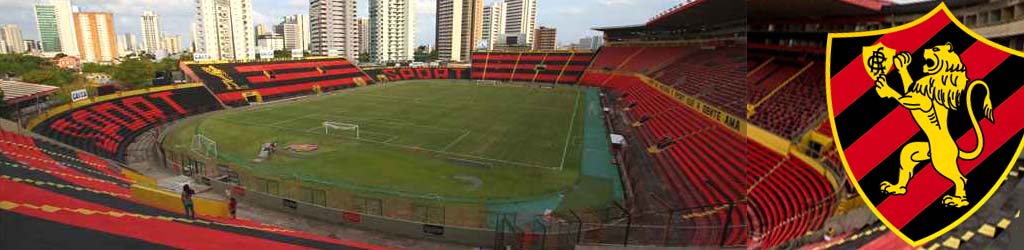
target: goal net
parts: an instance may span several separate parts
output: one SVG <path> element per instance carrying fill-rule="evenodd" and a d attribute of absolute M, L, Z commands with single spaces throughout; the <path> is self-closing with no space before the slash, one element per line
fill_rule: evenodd
<path fill-rule="evenodd" d="M 476 80 L 477 85 L 499 85 L 500 83 L 499 81 L 495 80 Z"/>
<path fill-rule="evenodd" d="M 202 134 L 196 134 L 193 138 L 191 146 L 192 151 L 207 157 L 218 157 L 217 142 L 214 140 Z"/>
<path fill-rule="evenodd" d="M 344 123 L 338 122 L 325 121 L 323 124 L 325 135 L 334 135 L 339 134 L 353 136 L 357 139 L 359 139 L 359 126 L 355 124 Z"/>

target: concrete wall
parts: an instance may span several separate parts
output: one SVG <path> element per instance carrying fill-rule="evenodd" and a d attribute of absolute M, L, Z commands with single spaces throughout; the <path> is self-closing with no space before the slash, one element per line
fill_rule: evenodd
<path fill-rule="evenodd" d="M 166 191 L 155 188 L 146 187 L 142 185 L 132 185 L 131 190 L 131 199 L 137 202 L 166 210 L 173 211 L 179 213 L 184 213 L 183 203 L 179 194 Z M 193 196 L 194 211 L 197 215 L 223 217 L 230 217 L 228 205 L 225 201 L 221 201 Z"/>
<path fill-rule="evenodd" d="M 495 233 L 491 230 L 426 224 L 414 221 L 402 220 L 379 216 L 361 214 L 353 212 L 328 208 L 286 198 L 247 190 L 243 187 L 217 180 L 210 180 L 214 192 L 224 192 L 224 190 L 230 190 L 240 202 L 244 202 L 262 207 L 357 228 L 379 231 L 415 238 L 438 240 L 468 245 L 489 247 L 495 245 L 494 237 Z"/>

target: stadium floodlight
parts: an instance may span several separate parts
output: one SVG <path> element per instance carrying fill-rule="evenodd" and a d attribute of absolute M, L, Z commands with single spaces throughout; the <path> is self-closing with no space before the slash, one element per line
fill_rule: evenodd
<path fill-rule="evenodd" d="M 202 134 L 194 134 L 192 142 L 190 149 L 194 152 L 207 157 L 218 157 L 217 142 L 211 138 L 208 137 Z"/>
<path fill-rule="evenodd" d="M 339 122 L 325 121 L 323 124 L 325 131 L 325 135 L 331 135 L 332 130 L 355 130 L 355 138 L 358 139 L 360 138 L 359 133 L 359 126 L 355 124 L 343 123 Z"/>

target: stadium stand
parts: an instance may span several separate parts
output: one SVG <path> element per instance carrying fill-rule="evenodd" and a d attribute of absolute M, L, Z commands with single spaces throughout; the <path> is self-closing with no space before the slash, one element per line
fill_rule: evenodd
<path fill-rule="evenodd" d="M 720 210 L 709 217 L 695 217 L 693 226 L 707 228 L 719 226 L 746 225 L 749 230 L 729 231 L 722 237 L 697 234 L 690 242 L 696 245 L 743 246 L 768 249 L 778 247 L 819 228 L 832 216 L 837 204 L 836 183 L 828 170 L 796 150 L 788 153 L 784 144 L 820 124 L 824 98 L 823 83 L 808 76 L 821 73 L 819 62 L 814 60 L 786 61 L 767 56 L 747 61 L 747 47 L 735 45 L 730 39 L 671 42 L 652 42 L 648 40 L 671 36 L 646 27 L 689 27 L 730 22 L 729 17 L 715 16 L 712 11 L 727 7 L 712 1 L 695 1 L 684 3 L 653 19 L 644 27 L 629 26 L 600 29 L 611 43 L 599 50 L 592 64 L 581 78 L 580 85 L 608 88 L 621 97 L 618 102 L 656 163 L 654 168 L 663 183 L 677 195 L 683 206 L 688 208 L 717 207 L 734 203 L 740 212 L 730 213 Z M 748 135 L 742 124 L 738 126 L 721 117 L 720 110 L 759 130 L 768 130 L 766 135 Z M 720 242 L 708 242 L 712 239 L 722 238 Z"/>
<path fill-rule="evenodd" d="M 747 196 L 752 213 L 749 218 L 752 226 L 752 234 L 760 236 L 760 245 L 766 247 L 773 247 L 803 235 L 807 232 L 820 228 L 831 215 L 837 202 L 834 194 L 834 186 L 820 173 L 806 163 L 791 155 L 781 156 L 765 148 L 756 142 L 749 141 L 748 148 L 747 182 L 751 184 Z"/>
<path fill-rule="evenodd" d="M 390 67 L 386 68 L 363 68 L 364 72 L 378 82 L 389 81 L 420 80 L 445 79 L 470 79 L 470 69 L 466 68 L 459 68 L 451 67 L 447 68 L 441 67 Z"/>
<path fill-rule="evenodd" d="M 326 91 L 367 84 L 372 80 L 360 69 L 343 58 L 322 58 L 315 59 L 276 61 L 185 63 L 183 71 L 191 72 L 209 88 L 223 103 L 234 106 L 249 104 L 248 96 L 259 96 L 261 100 L 266 100 L 313 93 L 317 91 Z"/>
<path fill-rule="evenodd" d="M 209 91 L 200 84 L 189 84 L 155 88 L 151 90 L 145 89 L 131 92 L 98 97 L 93 101 L 69 104 L 61 108 L 52 109 L 47 114 L 31 122 L 30 127 L 37 133 L 97 155 L 123 162 L 128 145 L 137 136 L 159 125 L 189 116 L 221 109 L 221 105 Z"/>
<path fill-rule="evenodd" d="M 233 249 L 237 248 L 264 249 L 386 249 L 381 247 L 359 242 L 327 238 L 261 224 L 250 221 L 209 216 L 201 216 L 194 220 L 177 213 L 149 206 L 136 201 L 132 189 L 136 183 L 122 173 L 122 169 L 94 155 L 62 146 L 31 136 L 0 129 L 0 185 L 4 190 L 0 194 L 0 216 L 4 221 L 4 239 L 0 244 L 0 249 L 37 249 L 42 248 L 65 249 Z"/>
<path fill-rule="evenodd" d="M 824 67 L 822 62 L 814 61 L 789 64 L 784 63 L 779 60 L 775 60 L 768 65 L 752 72 L 748 80 L 752 94 L 748 108 L 748 116 L 751 122 L 792 140 L 814 128 L 814 125 L 825 119 L 826 102 L 823 74 Z"/>
<path fill-rule="evenodd" d="M 593 58 L 594 54 L 587 52 L 507 52 L 475 51 L 471 56 L 472 61 L 471 78 L 475 79 L 492 80 L 536 82 L 567 83 L 576 83 Z"/>
<path fill-rule="evenodd" d="M 596 69 L 608 71 L 616 70 L 624 62 L 625 62 L 634 55 L 640 52 L 641 48 L 631 47 L 625 47 L 604 46 L 600 50 L 597 56 L 595 57 L 590 69 Z"/>
<path fill-rule="evenodd" d="M 696 46 L 639 47 L 627 47 L 602 47 L 599 57 L 595 59 L 593 68 L 610 71 L 625 71 L 652 75 L 681 58 L 690 58 L 689 54 L 701 50 Z"/>
<path fill-rule="evenodd" d="M 618 100 L 609 105 L 627 121 L 623 133 L 637 141 L 656 178 L 634 179 L 663 186 L 674 199 L 666 207 L 681 204 L 682 210 L 699 212 L 668 215 L 666 229 L 680 221 L 699 232 L 678 237 L 683 240 L 670 244 L 672 230 L 648 230 L 665 240 L 629 239 L 628 225 L 625 239 L 594 235 L 622 233 L 614 229 L 622 224 L 589 224 L 583 243 L 649 243 L 706 247 L 744 247 L 752 249 L 794 249 L 816 240 L 832 216 L 841 216 L 850 191 L 838 152 L 831 144 L 832 127 L 825 118 L 824 33 L 880 28 L 907 21 L 934 7 L 935 2 L 896 5 L 887 1 L 828 0 L 810 4 L 803 1 L 687 0 L 641 25 L 601 28 L 608 43 L 597 52 L 513 52 L 473 51 L 471 68 L 404 67 L 361 69 L 343 59 L 329 58 L 287 61 L 180 63 L 186 75 L 205 84 L 99 97 L 82 103 L 59 107 L 30 122 L 34 132 L 79 149 L 72 149 L 46 139 L 0 130 L 0 218 L 19 229 L 12 241 L 0 241 L 0 248 L 22 249 L 44 244 L 56 248 L 107 246 L 130 248 L 327 248 L 382 249 L 368 244 L 317 237 L 247 221 L 205 216 L 198 220 L 187 220 L 178 213 L 146 205 L 134 198 L 133 190 L 138 184 L 128 171 L 103 158 L 124 161 L 126 148 L 140 133 L 179 118 L 250 102 L 247 97 L 282 98 L 379 82 L 425 79 L 473 79 L 577 84 L 602 88 Z M 957 16 L 969 25 L 990 16 L 985 25 L 995 27 L 1019 21 L 1021 3 L 1015 1 L 949 0 L 950 7 L 968 9 L 966 16 Z M 995 203 L 970 220 L 944 238 L 952 239 L 971 230 L 995 239 L 1013 212 L 997 195 Z M 827 244 L 841 248 L 893 248 L 904 243 L 891 233 L 879 234 L 878 222 L 863 231 Z M 1012 47 L 1022 48 L 1020 33 L 995 40 Z M 1024 168 L 1016 165 L 1012 178 L 1002 189 L 1014 189 Z M 985 248 L 986 241 L 964 239 L 964 248 Z M 742 119 L 736 124 L 721 119 L 722 113 Z M 41 235 L 57 233 L 66 240 L 54 241 Z M 749 12 L 734 9 L 749 5 L 757 11 Z M 537 235 L 512 231 L 535 241 Z M 808 136 L 820 139 L 810 147 Z M 749 42 L 746 47 L 735 44 L 735 40 Z M 937 241 L 926 249 L 939 249 Z M 1008 2 L 1015 6 L 991 6 Z"/>
<path fill-rule="evenodd" d="M 640 73 L 655 78 L 659 81 L 680 90 L 689 95 L 723 108 L 731 114 L 741 116 L 745 114 L 744 103 L 734 97 L 746 95 L 747 89 L 742 78 L 743 66 L 744 48 L 736 46 L 710 46 L 689 45 L 685 46 L 653 47 L 603 47 L 595 58 L 593 64 L 580 80 L 582 85 L 605 86 L 607 72 L 632 73 Z"/>
<path fill-rule="evenodd" d="M 703 207 L 713 207 L 725 204 L 733 204 L 741 199 L 745 185 L 742 181 L 743 158 L 740 151 L 728 149 L 733 147 L 742 148 L 744 139 L 738 134 L 731 132 L 724 126 L 709 119 L 649 86 L 636 76 L 612 75 L 608 79 L 606 87 L 621 93 L 625 96 L 620 102 L 632 107 L 626 112 L 632 120 L 642 124 L 639 130 L 641 139 L 647 145 L 666 145 L 661 153 L 655 156 L 657 170 L 663 182 L 670 187 L 686 207 L 694 208 Z M 719 224 L 729 215 L 734 222 L 744 221 L 742 213 L 728 215 L 722 213 L 709 218 L 698 218 L 694 226 L 709 226 Z M 747 242 L 746 232 L 742 230 L 734 230 L 727 236 L 726 245 L 741 245 Z M 689 239 L 691 244 L 700 245 L 719 244 L 696 238 Z M 716 168 L 708 168 L 709 164 Z"/>
<path fill-rule="evenodd" d="M 648 146 L 661 148 L 656 156 L 661 177 L 688 207 L 712 206 L 733 203 L 747 198 L 750 214 L 733 214 L 735 221 L 747 220 L 760 239 L 762 246 L 774 246 L 802 235 L 808 230 L 820 227 L 831 214 L 836 202 L 831 200 L 834 188 L 824 175 L 796 157 L 777 153 L 715 121 L 633 76 L 613 75 L 608 78 L 606 87 L 622 92 L 625 96 L 621 102 L 629 108 L 628 113 L 632 121 L 639 126 L 639 133 Z M 745 234 L 729 234 L 727 245 L 745 245 L 748 239 Z M 802 190 L 801 196 L 782 195 Z M 707 221 L 711 224 L 725 219 L 720 217 Z M 793 186 L 793 182 L 800 182 L 799 186 Z"/>
<path fill-rule="evenodd" d="M 643 128 L 649 136 L 648 140 L 652 145 L 665 138 L 673 139 L 676 143 L 667 150 L 665 160 L 671 161 L 668 165 L 675 166 L 697 187 L 699 195 L 707 199 L 697 204 L 720 204 L 738 200 L 740 191 L 745 189 L 742 182 L 730 181 L 742 178 L 742 152 L 726 149 L 731 148 L 742 148 L 743 140 L 740 135 L 724 131 L 725 127 L 686 107 L 634 77 L 618 77 L 628 79 L 624 81 L 614 80 L 628 95 L 625 99 L 629 103 L 636 102 L 636 106 L 629 110 L 634 120 L 639 120 L 643 117 L 649 117 L 643 124 Z M 723 185 L 726 194 L 718 194 L 706 187 L 703 180 L 711 180 L 715 183 Z M 705 160 L 711 160 L 721 169 L 708 169 L 703 167 Z M 713 142 L 705 143 L 705 141 L 717 137 Z"/>
<path fill-rule="evenodd" d="M 742 59 L 746 49 L 740 47 L 707 47 L 693 50 L 691 54 L 679 58 L 652 75 L 660 81 L 699 99 L 703 100 L 717 106 L 734 115 L 740 116 L 744 115 L 744 103 L 735 97 L 745 96 L 748 88 L 741 77 L 744 71 Z"/>

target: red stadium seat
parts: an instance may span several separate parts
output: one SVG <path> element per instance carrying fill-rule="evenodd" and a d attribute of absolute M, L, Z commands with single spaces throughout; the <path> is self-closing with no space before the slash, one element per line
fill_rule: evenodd
<path fill-rule="evenodd" d="M 793 139 L 811 130 L 825 118 L 826 108 L 825 101 L 824 64 L 818 61 L 789 63 L 776 61 L 772 64 L 758 70 L 755 75 L 760 75 L 762 71 L 773 71 L 763 78 L 749 78 L 751 82 L 752 98 L 750 102 L 756 106 L 749 122 L 770 130 L 786 138 Z"/>
<path fill-rule="evenodd" d="M 733 221 L 746 220 L 751 228 L 761 236 L 762 246 L 771 247 L 800 236 L 807 231 L 821 226 L 834 208 L 833 187 L 822 174 L 795 157 L 779 154 L 710 119 L 693 109 L 649 86 L 636 77 L 588 72 L 581 83 L 587 85 L 602 86 L 627 94 L 623 103 L 637 103 L 626 113 L 634 122 L 646 116 L 646 120 L 640 128 L 641 139 L 648 145 L 654 145 L 664 138 L 674 138 L 676 143 L 663 149 L 655 158 L 660 176 L 688 207 L 711 206 L 746 200 L 750 203 L 740 204 L 753 213 L 722 214 L 703 220 L 710 225 L 717 225 L 728 217 L 735 217 Z M 747 238 L 746 231 L 738 230 L 727 237 L 728 245 L 746 244 Z"/>
<path fill-rule="evenodd" d="M 257 91 L 265 100 L 313 91 L 313 86 L 318 84 L 322 89 L 341 88 L 356 85 L 357 79 L 361 79 L 365 83 L 373 80 L 360 69 L 345 59 L 337 58 L 322 59 L 295 61 L 258 62 L 210 64 L 191 64 L 187 65 L 190 70 L 196 73 L 206 86 L 223 102 L 230 105 L 243 105 L 247 103 L 242 96 L 242 92 Z M 238 88 L 229 88 L 220 77 L 202 69 L 210 66 L 215 67 L 223 72 Z M 261 72 L 274 72 L 271 74 L 265 74 Z"/>
<path fill-rule="evenodd" d="M 509 81 L 541 82 L 556 83 L 565 83 L 569 84 L 576 83 L 593 57 L 591 53 L 556 52 L 536 53 L 504 52 L 475 52 L 472 56 L 471 78 L 475 79 Z"/>
<path fill-rule="evenodd" d="M 78 249 L 191 248 L 313 249 L 387 249 L 365 243 L 334 239 L 265 225 L 247 220 L 201 216 L 195 222 L 179 213 L 148 206 L 133 199 L 130 187 L 134 182 L 122 174 L 120 168 L 95 155 L 51 143 L 45 140 L 0 129 L 0 196 L 0 202 L 5 206 L 0 212 L 6 225 L 32 225 L 18 230 L 5 232 L 5 242 L 14 246 L 43 246 L 63 249 L 74 248 Z M 52 241 L 56 236 L 61 240 Z"/>

